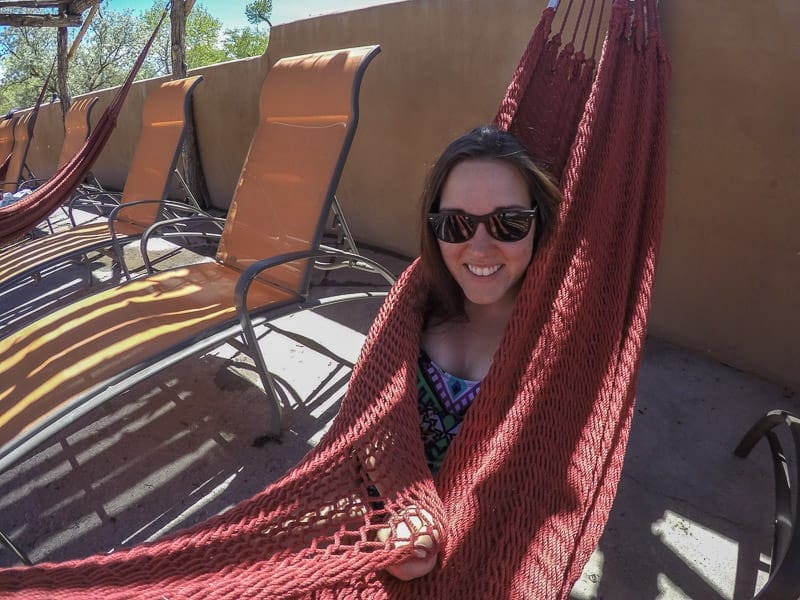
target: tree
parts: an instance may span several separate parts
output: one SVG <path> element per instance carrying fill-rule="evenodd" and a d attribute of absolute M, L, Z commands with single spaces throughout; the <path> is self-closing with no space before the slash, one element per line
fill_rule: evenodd
<path fill-rule="evenodd" d="M 225 38 L 223 42 L 223 46 L 228 59 L 233 59 L 244 58 L 263 54 L 267 46 L 269 39 L 269 34 L 260 32 L 257 28 L 243 27 L 245 28 L 230 29 L 225 31 Z"/>
<path fill-rule="evenodd" d="M 108 0 L 104 0 L 100 11 L 91 23 L 69 66 L 68 85 L 73 95 L 81 95 L 97 89 L 112 87 L 121 84 L 162 14 L 161 0 L 154 0 L 153 6 L 142 14 L 127 10 L 116 11 L 108 7 Z M 33 105 L 56 55 L 56 28 L 2 27 L 0 31 L 0 115 L 13 107 L 28 107 Z M 194 68 L 233 59 L 263 54 L 270 34 L 249 27 L 227 30 L 221 35 L 222 23 L 197 3 L 187 19 L 185 39 L 187 68 Z M 147 78 L 171 73 L 170 28 L 167 22 L 161 29 L 156 41 L 140 71 L 138 78 Z M 257 19 L 268 21 L 272 9 L 271 0 L 256 0 L 253 14 L 263 15 Z M 72 42 L 78 31 L 70 28 L 68 43 Z M 55 91 L 55 83 L 49 87 Z"/>
<path fill-rule="evenodd" d="M 225 61 L 227 57 L 224 48 L 220 47 L 219 40 L 223 22 L 213 17 L 202 5 L 195 5 L 186 21 L 185 38 L 185 51 L 187 68 L 194 68 Z M 170 29 L 168 25 L 160 31 L 148 58 L 148 62 L 156 75 L 164 75 L 171 72 Z M 143 18 L 152 31 L 160 18 L 164 7 L 160 0 L 154 0 L 154 5 L 143 14 Z"/>
<path fill-rule="evenodd" d="M 23 108 L 34 104 L 54 61 L 56 45 L 56 28 L 2 27 L 0 31 L 0 90 L 2 90 L 2 105 L 0 105 L 0 113 L 4 113 L 13 107 Z M 53 81 L 50 89 L 56 89 Z"/>
<path fill-rule="evenodd" d="M 130 71 L 139 52 L 149 36 L 147 28 L 142 26 L 140 19 L 131 10 L 115 11 L 102 9 L 90 25 L 88 31 L 71 62 L 69 70 L 69 85 L 75 95 L 98 89 L 112 87 L 121 83 Z M 146 62 L 138 77 L 143 78 L 155 76 L 155 72 L 152 66 Z"/>
<path fill-rule="evenodd" d="M 261 22 L 266 22 L 271 27 L 272 0 L 255 0 L 245 6 L 245 16 L 250 24 L 257 25 Z"/>

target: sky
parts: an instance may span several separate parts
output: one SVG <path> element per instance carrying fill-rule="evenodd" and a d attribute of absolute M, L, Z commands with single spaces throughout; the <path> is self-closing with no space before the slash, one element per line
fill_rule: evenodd
<path fill-rule="evenodd" d="M 275 25 L 317 15 L 344 11 L 392 2 L 398 0 L 273 0 L 273 10 L 271 22 Z M 223 29 L 231 29 L 249 25 L 244 13 L 247 0 L 196 0 L 197 4 L 204 6 L 211 15 L 223 22 Z M 115 10 L 131 9 L 135 11 L 144 11 L 152 6 L 154 0 L 103 0 L 101 6 L 106 6 Z"/>

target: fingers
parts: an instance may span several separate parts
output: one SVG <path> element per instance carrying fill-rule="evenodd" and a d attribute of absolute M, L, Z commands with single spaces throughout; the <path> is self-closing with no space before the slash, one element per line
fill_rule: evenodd
<path fill-rule="evenodd" d="M 412 558 L 400 564 L 387 568 L 386 571 L 395 577 L 401 580 L 406 581 L 427 575 L 435 568 L 437 560 L 437 553 L 430 553 L 423 558 Z"/>

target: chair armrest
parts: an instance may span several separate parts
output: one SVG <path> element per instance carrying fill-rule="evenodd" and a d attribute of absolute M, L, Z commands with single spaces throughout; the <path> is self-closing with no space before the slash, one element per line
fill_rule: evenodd
<path fill-rule="evenodd" d="M 766 437 L 770 446 L 775 482 L 775 524 L 770 572 L 768 581 L 753 599 L 758 600 L 785 600 L 791 598 L 800 598 L 800 507 L 800 492 L 795 491 L 793 502 L 792 493 L 793 484 L 788 472 L 790 466 L 779 439 L 773 429 L 778 426 L 784 424 L 790 429 L 795 453 L 796 481 L 800 479 L 800 418 L 787 410 L 773 410 L 761 417 L 747 432 L 734 451 L 737 456 L 745 458 L 760 439 Z"/>
<path fill-rule="evenodd" d="M 174 211 L 184 211 L 189 214 L 195 214 L 210 219 L 214 218 L 209 214 L 190 205 L 175 202 L 167 200 L 160 200 L 144 199 L 135 201 L 128 202 L 115 206 L 109 214 L 108 219 L 108 223 L 113 235 L 114 233 L 114 223 L 119 220 L 120 213 L 132 207 L 147 204 L 157 204 L 164 208 L 168 208 Z M 163 218 L 157 217 L 156 223 L 165 221 Z"/>
<path fill-rule="evenodd" d="M 42 182 L 47 181 L 47 178 L 32 178 L 23 181 L 18 184 L 18 190 L 25 189 L 33 189 L 37 186 Z"/>
<path fill-rule="evenodd" d="M 119 206 L 122 196 L 122 192 L 115 192 L 107 191 L 101 188 L 97 188 L 89 184 L 81 184 L 70 199 L 67 205 L 68 214 L 71 222 L 75 227 L 76 223 L 73 213 L 75 209 L 81 206 L 95 209 L 98 215 L 102 215 L 101 206 L 107 209 Z M 108 201 L 101 199 L 107 197 Z"/>
<path fill-rule="evenodd" d="M 360 255 L 331 248 L 325 249 L 286 253 L 254 262 L 245 269 L 239 277 L 235 290 L 235 302 L 241 319 L 246 319 L 249 325 L 250 320 L 247 308 L 247 295 L 251 285 L 258 275 L 264 271 L 280 265 L 299 260 L 336 256 L 347 260 L 353 268 L 365 269 L 381 275 L 390 284 L 395 283 L 395 276 L 378 262 Z M 286 290 L 292 293 L 297 293 L 291 290 Z"/>
<path fill-rule="evenodd" d="M 166 227 L 177 227 L 199 223 L 210 223 L 215 225 L 220 229 L 219 233 L 215 232 L 182 232 L 178 235 L 185 236 L 201 236 L 206 237 L 221 238 L 225 223 L 225 219 L 220 217 L 214 217 L 194 208 L 194 211 L 202 213 L 200 216 L 176 218 L 157 221 L 146 229 L 141 238 L 140 243 L 140 251 L 144 265 L 148 274 L 152 274 L 154 271 L 147 249 L 150 238 L 159 230 Z"/>

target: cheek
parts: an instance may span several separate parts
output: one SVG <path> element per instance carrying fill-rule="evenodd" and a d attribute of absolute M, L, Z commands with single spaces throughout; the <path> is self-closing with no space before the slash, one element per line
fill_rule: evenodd
<path fill-rule="evenodd" d="M 533 249 L 531 241 L 528 238 L 519 242 L 514 243 L 514 247 L 507 248 L 506 255 L 507 262 L 512 266 L 513 274 L 517 275 L 516 279 L 522 278 L 533 257 Z"/>
<path fill-rule="evenodd" d="M 442 258 L 444 263 L 451 275 L 455 278 L 460 262 L 460 251 L 461 245 L 457 244 L 450 244 L 439 241 L 437 241 Z"/>

